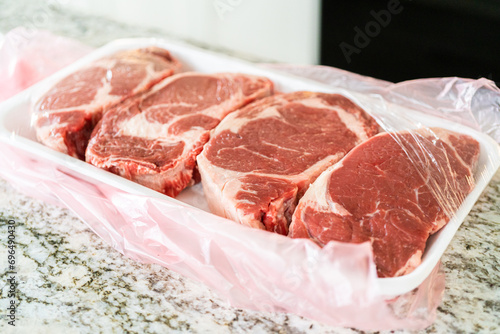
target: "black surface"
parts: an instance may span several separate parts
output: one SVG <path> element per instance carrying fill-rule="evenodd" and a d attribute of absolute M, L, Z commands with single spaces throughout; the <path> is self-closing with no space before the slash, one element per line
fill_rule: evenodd
<path fill-rule="evenodd" d="M 390 1 L 359 0 L 343 1 L 322 0 L 321 64 L 334 66 L 361 74 L 396 82 L 415 78 L 455 76 L 473 78 L 486 77 L 500 83 L 500 0 L 440 1 L 400 1 L 401 13 L 391 14 L 391 21 L 384 28 L 376 21 L 371 11 L 387 10 Z M 364 32 L 370 21 L 373 34 L 366 46 L 355 43 L 356 33 L 355 26 Z M 347 44 L 358 49 L 356 53 L 350 54 L 350 63 L 339 46 Z M 380 31 L 375 35 L 377 23 L 380 27 Z"/>

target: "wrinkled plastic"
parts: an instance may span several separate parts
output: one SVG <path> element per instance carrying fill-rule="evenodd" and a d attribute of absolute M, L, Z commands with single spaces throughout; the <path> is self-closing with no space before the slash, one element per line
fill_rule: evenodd
<path fill-rule="evenodd" d="M 390 102 L 417 110 L 467 126 L 487 134 L 500 144 L 500 89 L 490 80 L 483 78 L 476 80 L 456 77 L 446 78 L 426 78 L 394 83 L 363 76 L 336 68 L 323 66 L 306 66 L 271 64 L 265 64 L 261 67 L 276 70 L 307 78 L 337 87 L 343 87 L 349 90 L 369 94 L 375 94 Z"/>
<path fill-rule="evenodd" d="M 85 55 L 93 49 L 72 39 L 54 35 L 46 31 L 32 30 L 20 27 L 15 29 L 0 37 L 0 102 L 10 97 Z"/>
<path fill-rule="evenodd" d="M 203 282 L 229 300 L 233 306 L 266 311 L 291 312 L 332 325 L 370 329 L 423 328 L 431 324 L 444 289 L 444 276 L 437 266 L 420 288 L 391 302 L 386 302 L 382 296 L 377 295 L 376 275 L 369 244 L 357 245 L 333 242 L 322 248 L 300 239 L 293 240 L 282 236 L 255 229 L 249 229 L 197 209 L 154 198 L 126 193 L 104 184 L 96 184 L 78 177 L 73 171 L 65 170 L 50 162 L 32 158 L 24 152 L 19 152 L 6 144 L 0 143 L 2 168 L 0 174 L 20 191 L 45 201 L 61 204 L 69 208 L 97 234 L 116 249 L 130 258 L 147 263 L 157 263 L 193 279 Z"/>
<path fill-rule="evenodd" d="M 158 263 L 207 285 L 231 302 L 234 306 L 266 311 L 290 312 L 323 322 L 330 325 L 352 327 L 367 330 L 400 329 L 420 329 L 429 326 L 433 321 L 444 290 L 444 276 L 437 266 L 417 289 L 398 297 L 390 296 L 390 300 L 381 294 L 369 244 L 351 244 L 331 242 L 322 249 L 308 240 L 293 239 L 259 230 L 244 227 L 178 201 L 122 191 L 81 174 L 76 171 L 13 146 L 9 138 L 1 138 L 0 175 L 21 191 L 35 197 L 67 207 L 83 220 L 93 231 L 120 252 L 131 258 L 147 263 Z M 401 122 L 413 122 L 411 118 L 406 119 L 391 108 L 403 105 L 480 129 L 500 141 L 497 136 L 500 113 L 498 109 L 499 90 L 485 79 L 471 80 L 454 78 L 426 79 L 394 84 L 335 69 L 322 67 L 296 67 L 271 65 L 276 69 L 298 74 L 355 92 L 367 93 L 375 98 L 380 112 L 373 114 L 385 130 L 401 129 Z M 191 198 L 182 199 L 193 204 L 197 197 Z"/>
<path fill-rule="evenodd" d="M 440 163 L 430 153 L 425 155 L 417 154 L 425 145 L 424 135 L 438 138 L 435 132 L 413 118 L 409 115 L 398 113 L 396 109 L 401 106 L 421 111 L 428 115 L 439 117 L 474 129 L 488 135 L 500 144 L 500 89 L 490 80 L 483 78 L 476 80 L 460 78 L 436 78 L 412 80 L 393 84 L 385 81 L 362 76 L 338 69 L 324 66 L 309 67 L 269 64 L 261 66 L 305 77 L 334 86 L 346 87 L 350 90 L 372 95 L 383 99 L 382 106 L 383 111 L 372 113 L 378 124 L 387 132 L 394 133 L 393 137 L 405 151 L 411 162 L 421 175 L 425 175 L 431 164 L 437 164 L 436 169 L 442 171 L 438 177 L 445 178 L 444 186 L 437 186 L 438 182 L 431 176 L 429 184 L 434 197 L 448 217 L 452 217 L 465 199 L 466 194 L 457 194 L 455 181 L 453 173 L 446 172 L 450 169 L 449 163 L 445 162 Z M 397 134 L 402 128 L 412 132 L 413 142 L 405 141 Z M 474 183 L 471 179 L 470 184 L 474 188 Z M 414 132 L 415 127 L 422 130 Z M 394 103 L 388 105 L 386 101 Z"/>

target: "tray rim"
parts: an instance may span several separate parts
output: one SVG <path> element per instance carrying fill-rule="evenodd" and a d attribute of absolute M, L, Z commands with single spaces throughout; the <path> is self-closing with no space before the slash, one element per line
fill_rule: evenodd
<path fill-rule="evenodd" d="M 6 127 L 6 119 L 13 110 L 28 101 L 32 103 L 44 92 L 49 89 L 54 83 L 70 73 L 96 59 L 119 50 L 154 45 L 166 48 L 176 57 L 176 52 L 170 49 L 181 50 L 188 53 L 195 53 L 227 62 L 233 67 L 242 67 L 244 73 L 277 77 L 291 81 L 299 82 L 325 92 L 337 92 L 355 100 L 366 110 L 366 104 L 374 100 L 369 95 L 350 91 L 339 87 L 334 87 L 308 79 L 270 69 L 264 69 L 250 62 L 212 51 L 199 48 L 182 42 L 156 38 L 128 38 L 115 40 L 103 46 L 12 97 L 0 104 L 0 140 L 42 158 L 47 159 L 73 171 L 130 193 L 156 198 L 180 205 L 201 209 L 157 192 L 116 175 L 100 169 L 90 164 L 51 149 L 42 144 L 20 135 Z M 412 113 L 412 117 L 423 118 L 425 122 L 442 122 L 446 128 L 471 135 L 483 145 L 489 147 L 487 163 L 484 167 L 489 174 L 481 174 L 480 180 L 461 206 L 436 238 L 440 238 L 437 257 L 431 260 L 423 259 L 421 264 L 410 274 L 392 278 L 377 278 L 380 294 L 386 296 L 395 296 L 411 291 L 423 282 L 432 271 L 470 211 L 500 166 L 500 146 L 490 137 L 485 134 L 460 124 L 449 121 L 385 101 L 386 105 L 394 105 L 400 110 Z M 464 216 L 460 220 L 457 216 Z"/>

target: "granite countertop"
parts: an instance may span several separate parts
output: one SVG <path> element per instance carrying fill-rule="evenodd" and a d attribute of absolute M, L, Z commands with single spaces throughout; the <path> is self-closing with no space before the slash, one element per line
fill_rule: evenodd
<path fill-rule="evenodd" d="M 0 178 L 0 333 L 7 333 L 160 333 L 171 332 L 220 333 L 267 332 L 290 333 L 357 333 L 354 329 L 334 328 L 294 315 L 257 312 L 233 308 L 206 287 L 158 265 L 147 265 L 135 262 L 125 257 L 106 244 L 81 221 L 65 209 L 38 201 L 20 193 Z M 442 258 L 443 268 L 446 274 L 446 288 L 443 300 L 437 312 L 437 320 L 424 333 L 488 333 L 500 329 L 500 174 L 499 170 L 458 231 Z M 5 33 L 15 27 L 32 23 L 35 15 L 43 9 L 50 19 L 36 27 L 77 39 L 92 46 L 98 46 L 116 38 L 146 36 L 165 36 L 159 31 L 120 24 L 103 19 L 66 13 L 57 5 L 48 5 L 41 1 L 0 1 L 0 33 Z M 17 310 L 16 327 L 8 326 L 5 314 L 8 304 L 8 284 L 7 241 L 9 219 L 16 222 L 18 293 L 19 306 Z"/>

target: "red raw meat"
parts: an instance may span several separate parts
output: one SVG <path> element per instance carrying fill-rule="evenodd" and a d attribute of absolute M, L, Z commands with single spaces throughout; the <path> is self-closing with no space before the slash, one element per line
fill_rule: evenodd
<path fill-rule="evenodd" d="M 379 128 L 375 121 L 358 106 L 344 96 L 332 94 L 305 92 L 296 92 L 272 96 L 252 104 L 226 117 L 214 131 L 212 138 L 198 157 L 198 167 L 202 178 L 203 188 L 212 212 L 248 226 L 264 229 L 286 235 L 296 203 L 312 181 L 329 166 L 340 160 L 353 147 L 377 133 Z"/>
<path fill-rule="evenodd" d="M 332 240 L 356 243 L 371 242 L 379 277 L 391 277 L 404 275 L 414 270 L 420 263 L 428 237 L 446 224 L 467 195 L 474 188 L 474 172 L 480 151 L 478 142 L 469 136 L 438 128 L 425 131 L 380 134 L 357 146 L 343 159 L 323 173 L 310 187 L 300 201 L 294 214 L 289 235 L 294 238 L 310 238 L 321 246 Z"/>
<path fill-rule="evenodd" d="M 33 120 L 38 140 L 50 148 L 84 160 L 85 151 L 91 132 L 106 110 L 128 98 L 148 89 L 180 68 L 180 63 L 172 57 L 168 51 L 155 47 L 122 51 L 94 62 L 88 66 L 64 78 L 41 97 L 34 107 Z"/>
<path fill-rule="evenodd" d="M 124 103 L 107 112 L 94 131 L 86 152 L 86 160 L 96 166 L 112 172 L 143 185 L 173 197 L 192 182 L 196 159 L 210 136 L 210 131 L 229 113 L 255 100 L 272 94 L 273 88 L 272 82 L 266 78 L 240 74 L 215 74 L 183 73 L 166 79 L 157 85 L 150 91 L 135 99 Z"/>

